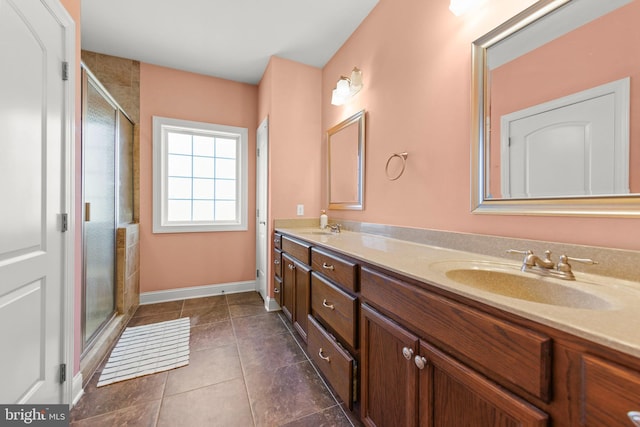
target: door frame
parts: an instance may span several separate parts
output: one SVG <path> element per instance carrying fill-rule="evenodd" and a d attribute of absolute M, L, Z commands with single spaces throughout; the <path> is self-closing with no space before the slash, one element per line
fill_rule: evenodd
<path fill-rule="evenodd" d="M 75 319 L 78 308 L 75 304 L 76 278 L 76 272 L 77 264 L 75 259 L 76 253 L 76 219 L 77 215 L 76 196 L 76 133 L 75 129 L 77 66 L 76 35 L 76 23 L 69 13 L 59 0 L 40 0 L 48 8 L 64 30 L 64 38 L 63 42 L 64 54 L 63 60 L 67 63 L 67 78 L 64 82 L 63 95 L 63 133 L 62 137 L 64 181 L 63 186 L 63 210 L 67 217 L 67 229 L 63 237 L 63 263 L 62 296 L 61 307 L 63 314 L 62 337 L 61 337 L 63 353 L 60 358 L 66 365 L 65 382 L 62 386 L 62 402 L 66 404 L 72 404 L 75 395 L 79 398 L 82 388 L 82 377 L 75 378 L 76 347 L 75 343 L 76 337 Z"/>
<path fill-rule="evenodd" d="M 259 261 L 261 254 L 266 258 L 265 263 L 265 283 L 264 296 L 258 287 L 260 283 L 257 276 L 256 281 L 256 288 L 264 299 L 265 310 L 272 311 L 281 309 L 276 300 L 269 295 L 269 280 L 271 271 L 269 262 L 270 244 L 270 223 L 269 219 L 270 215 L 269 206 L 269 117 L 267 116 L 262 121 L 257 129 L 256 136 L 256 271 L 259 275 Z M 260 197 L 261 179 L 267 180 L 264 184 L 265 191 L 264 198 L 264 213 L 266 233 L 265 243 L 265 247 L 260 247 L 259 230 L 260 225 L 259 222 L 258 210 L 262 207 L 259 205 Z M 259 140 L 263 127 L 265 139 L 262 152 L 258 153 L 259 145 L 258 138 Z M 260 161 L 264 166 L 264 173 L 261 175 L 259 165 Z"/>
<path fill-rule="evenodd" d="M 610 94 L 614 94 L 614 121 L 615 133 L 613 143 L 615 148 L 614 185 L 616 190 L 627 194 L 629 186 L 629 153 L 630 123 L 630 78 L 626 77 L 621 79 L 607 83 L 507 114 L 500 118 L 500 151 L 501 171 L 500 182 L 502 196 L 510 195 L 511 191 L 509 184 L 511 169 L 509 152 L 510 148 L 510 128 L 511 122 L 531 116 L 583 102 Z"/>

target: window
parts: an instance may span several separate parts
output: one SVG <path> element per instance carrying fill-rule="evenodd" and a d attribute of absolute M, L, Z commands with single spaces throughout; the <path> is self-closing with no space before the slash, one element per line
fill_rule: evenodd
<path fill-rule="evenodd" d="M 153 233 L 228 231 L 247 230 L 247 184 L 248 178 L 247 163 L 248 129 L 244 128 L 158 117 L 153 116 L 153 168 L 154 172 L 153 207 Z"/>

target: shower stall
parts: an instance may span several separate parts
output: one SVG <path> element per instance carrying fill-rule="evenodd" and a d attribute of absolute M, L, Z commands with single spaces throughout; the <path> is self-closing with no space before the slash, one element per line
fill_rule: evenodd
<path fill-rule="evenodd" d="M 131 223 L 133 219 L 133 169 L 132 165 L 133 149 L 133 124 L 107 91 L 84 65 L 82 71 L 82 156 L 83 242 L 82 343 L 83 352 L 88 350 L 101 331 L 116 314 L 116 231 L 118 225 Z"/>

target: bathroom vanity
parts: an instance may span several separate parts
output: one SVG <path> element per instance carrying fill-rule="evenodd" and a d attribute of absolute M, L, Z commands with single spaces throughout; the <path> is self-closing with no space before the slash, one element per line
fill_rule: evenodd
<path fill-rule="evenodd" d="M 404 241 L 378 235 L 349 231 L 333 233 L 315 228 L 277 228 L 274 237 L 274 289 L 283 310 L 306 345 L 309 356 L 347 408 L 367 426 L 419 426 L 633 426 L 629 413 L 640 410 L 640 334 L 636 307 L 640 301 L 640 283 L 577 272 L 573 282 L 522 272 L 518 261 Z"/>

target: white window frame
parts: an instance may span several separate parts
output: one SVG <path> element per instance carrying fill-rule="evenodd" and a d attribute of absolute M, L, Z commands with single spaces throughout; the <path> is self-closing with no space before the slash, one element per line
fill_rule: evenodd
<path fill-rule="evenodd" d="M 153 116 L 153 233 L 213 232 L 238 231 L 248 231 L 248 129 L 239 127 Z M 229 136 L 237 138 L 236 175 L 236 220 L 232 221 L 167 221 L 167 214 L 168 199 L 167 194 L 168 185 L 167 162 L 168 158 L 167 149 L 167 132 L 176 131 L 204 134 L 210 134 L 214 136 Z"/>

